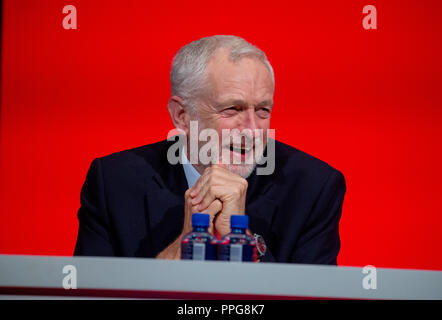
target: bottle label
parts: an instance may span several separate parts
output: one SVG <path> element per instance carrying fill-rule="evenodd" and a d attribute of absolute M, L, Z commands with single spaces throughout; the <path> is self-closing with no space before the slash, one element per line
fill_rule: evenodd
<path fill-rule="evenodd" d="M 197 240 L 195 239 L 185 239 L 181 244 L 181 259 L 188 260 L 216 260 L 216 242 L 212 241 L 210 237 L 202 237 Z"/>
<path fill-rule="evenodd" d="M 192 251 L 193 251 L 192 247 L 192 243 L 183 243 L 182 246 L 181 259 L 192 259 Z"/>
<path fill-rule="evenodd" d="M 239 244 L 230 244 L 230 261 L 242 261 L 243 259 L 243 245 Z"/>
<path fill-rule="evenodd" d="M 206 244 L 204 243 L 194 243 L 193 246 L 193 260 L 205 260 L 205 254 Z"/>

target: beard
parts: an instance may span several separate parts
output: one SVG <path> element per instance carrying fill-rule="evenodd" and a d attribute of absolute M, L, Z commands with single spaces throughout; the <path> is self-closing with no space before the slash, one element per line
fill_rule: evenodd
<path fill-rule="evenodd" d="M 237 174 L 246 179 L 251 175 L 254 170 L 256 166 L 256 162 L 252 163 L 254 164 L 231 164 L 225 165 L 226 169 L 233 173 Z"/>
<path fill-rule="evenodd" d="M 222 134 L 212 128 L 205 126 L 203 121 L 198 121 L 200 125 L 194 135 L 189 138 L 198 146 L 198 150 L 194 150 L 194 154 L 198 152 L 198 157 L 197 164 L 192 162 L 201 174 L 206 168 L 214 164 L 222 164 L 225 168 L 231 172 L 239 175 L 244 178 L 248 178 L 252 174 L 258 162 L 260 164 L 263 157 L 266 139 L 266 134 L 263 134 L 263 130 L 257 130 L 253 133 L 252 129 L 244 129 L 240 131 L 237 129 L 230 129 L 222 130 Z M 204 137 L 201 142 L 200 137 Z M 214 134 L 217 138 L 213 139 Z M 206 130 L 205 135 L 203 132 Z"/>
<path fill-rule="evenodd" d="M 225 168 L 231 172 L 239 175 L 244 178 L 248 178 L 252 173 L 257 165 L 262 159 L 265 146 L 263 144 L 263 140 L 261 136 L 245 135 L 233 135 L 222 139 L 222 148 L 219 162 L 224 164 Z"/>

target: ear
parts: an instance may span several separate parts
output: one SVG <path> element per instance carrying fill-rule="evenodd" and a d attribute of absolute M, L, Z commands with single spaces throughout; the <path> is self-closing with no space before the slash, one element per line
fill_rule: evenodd
<path fill-rule="evenodd" d="M 186 134 L 187 136 L 189 133 L 190 116 L 187 110 L 184 106 L 181 98 L 177 96 L 173 96 L 169 99 L 168 104 L 168 110 L 175 128 L 183 130 Z"/>

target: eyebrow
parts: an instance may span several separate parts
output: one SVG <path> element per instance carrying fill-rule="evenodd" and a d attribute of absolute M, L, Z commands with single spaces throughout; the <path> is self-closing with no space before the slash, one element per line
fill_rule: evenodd
<path fill-rule="evenodd" d="M 222 109 L 222 108 L 231 106 L 235 105 L 242 106 L 242 107 L 247 106 L 247 103 L 245 101 L 238 99 L 230 99 L 216 105 L 217 108 Z"/>
<path fill-rule="evenodd" d="M 245 101 L 238 99 L 230 99 L 216 105 L 216 107 L 220 109 L 226 107 L 236 105 L 236 106 L 240 106 L 242 107 L 247 106 L 247 103 Z M 256 107 L 260 107 L 267 106 L 272 107 L 273 105 L 273 100 L 264 100 L 266 101 L 259 102 L 259 103 L 254 106 Z"/>
<path fill-rule="evenodd" d="M 266 106 L 273 107 L 273 100 L 267 100 L 263 101 L 257 104 L 255 107 L 261 107 Z"/>

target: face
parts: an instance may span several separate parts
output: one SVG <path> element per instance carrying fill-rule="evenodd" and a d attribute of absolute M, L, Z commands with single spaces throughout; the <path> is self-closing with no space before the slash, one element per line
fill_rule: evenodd
<path fill-rule="evenodd" d="M 198 104 L 196 116 L 200 131 L 206 128 L 213 129 L 218 132 L 221 149 L 219 162 L 230 163 L 225 166 L 231 171 L 244 177 L 248 177 L 256 165 L 257 152 L 259 158 L 267 140 L 267 130 L 270 126 L 270 119 L 273 103 L 273 94 L 274 90 L 270 72 L 264 64 L 255 58 L 243 58 L 235 62 L 231 62 L 228 57 L 228 51 L 220 50 L 209 62 L 206 69 L 208 80 L 206 93 Z M 228 138 L 223 140 L 223 129 L 235 129 L 246 134 L 235 143 Z M 256 146 L 256 137 L 260 136 L 254 129 L 262 129 L 262 147 L 261 152 Z M 206 166 L 199 164 L 196 170 L 202 172 Z"/>

